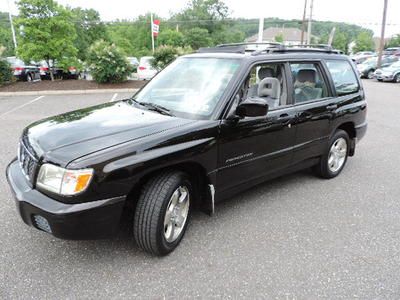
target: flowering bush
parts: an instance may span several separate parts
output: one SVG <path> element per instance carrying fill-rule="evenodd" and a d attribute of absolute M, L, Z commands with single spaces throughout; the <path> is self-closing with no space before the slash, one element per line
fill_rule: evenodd
<path fill-rule="evenodd" d="M 188 47 L 183 47 L 163 46 L 159 46 L 155 51 L 153 55 L 153 59 L 151 63 L 152 67 L 153 67 L 158 70 L 161 70 L 178 57 L 178 56 L 186 54 L 193 52 L 192 48 Z"/>
<path fill-rule="evenodd" d="M 12 81 L 13 77 L 10 64 L 4 59 L 0 58 L 0 85 L 6 82 Z M 2 54 L 5 49 L 0 44 L 0 55 Z"/>
<path fill-rule="evenodd" d="M 123 53 L 113 44 L 111 44 L 103 40 L 101 40 L 94 43 L 89 49 L 87 60 L 88 67 L 91 74 L 95 81 L 99 83 L 113 83 L 125 81 L 127 79 L 128 75 L 132 73 L 132 68 Z"/>

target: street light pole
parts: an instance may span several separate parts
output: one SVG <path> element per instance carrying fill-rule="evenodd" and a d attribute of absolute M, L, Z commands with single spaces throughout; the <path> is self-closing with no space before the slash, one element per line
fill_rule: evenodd
<path fill-rule="evenodd" d="M 153 13 L 151 13 L 151 30 L 152 46 L 152 52 L 154 55 L 155 47 L 154 35 L 153 28 Z"/>
<path fill-rule="evenodd" d="M 312 22 L 313 6 L 313 4 L 314 0 L 311 0 L 310 9 L 310 13 L 308 22 L 307 39 L 307 44 L 311 44 L 311 38 Z"/>
<path fill-rule="evenodd" d="M 262 42 L 263 40 L 264 23 L 264 18 L 262 17 L 260 17 L 259 20 L 259 25 L 258 38 L 257 42 Z"/>
<path fill-rule="evenodd" d="M 307 0 L 305 0 L 303 15 L 302 25 L 301 38 L 301 45 L 303 45 L 304 41 L 305 24 L 306 20 L 307 3 Z"/>
<path fill-rule="evenodd" d="M 15 50 L 15 52 L 17 48 L 17 44 L 15 32 L 13 22 L 12 15 L 11 11 L 10 4 L 9 0 L 7 0 L 9 15 L 9 19 L 12 33 L 13 41 Z"/>
<path fill-rule="evenodd" d="M 381 34 L 379 50 L 377 65 L 378 69 L 379 68 L 381 67 L 383 51 L 385 42 L 385 34 L 386 18 L 387 10 L 388 0 L 384 0 L 384 6 L 382 22 Z"/>

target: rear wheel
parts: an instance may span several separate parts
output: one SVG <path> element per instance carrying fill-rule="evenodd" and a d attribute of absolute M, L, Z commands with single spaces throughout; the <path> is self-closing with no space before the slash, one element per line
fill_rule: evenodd
<path fill-rule="evenodd" d="M 314 167 L 314 171 L 321 177 L 326 178 L 331 178 L 335 177 L 340 174 L 344 167 L 347 161 L 348 156 L 350 147 L 350 141 L 347 132 L 341 130 L 337 130 L 330 140 L 329 145 L 325 154 L 321 158 L 320 163 Z"/>
<path fill-rule="evenodd" d="M 192 195 L 192 186 L 186 173 L 175 171 L 177 172 L 167 172 L 154 177 L 145 184 L 138 201 L 134 218 L 134 237 L 139 247 L 146 251 L 156 255 L 164 255 L 169 253 L 175 249 L 179 244 L 184 235 L 189 221 L 190 215 Z"/>
<path fill-rule="evenodd" d="M 400 74 L 399 74 L 395 75 L 395 76 L 393 80 L 395 83 L 400 83 Z"/>

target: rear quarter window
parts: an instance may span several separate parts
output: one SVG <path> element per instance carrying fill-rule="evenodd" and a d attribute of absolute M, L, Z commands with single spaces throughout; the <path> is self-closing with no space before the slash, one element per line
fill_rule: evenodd
<path fill-rule="evenodd" d="M 326 63 L 331 75 L 336 91 L 339 96 L 357 92 L 359 89 L 359 84 L 357 78 L 357 76 L 354 71 L 352 67 L 348 61 L 334 60 L 327 60 Z"/>

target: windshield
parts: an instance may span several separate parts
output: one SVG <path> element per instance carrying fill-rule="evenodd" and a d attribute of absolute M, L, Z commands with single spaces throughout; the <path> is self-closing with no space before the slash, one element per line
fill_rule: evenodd
<path fill-rule="evenodd" d="M 370 58 L 363 62 L 362 64 L 367 65 L 373 65 L 377 63 L 377 59 L 375 56 L 374 58 Z"/>
<path fill-rule="evenodd" d="M 396 62 L 390 65 L 388 68 L 393 69 L 399 69 L 400 67 L 400 61 Z"/>
<path fill-rule="evenodd" d="M 206 119 L 210 117 L 217 105 L 227 86 L 233 77 L 239 66 L 239 61 L 235 59 L 205 58 L 183 57 L 176 60 L 166 68 L 138 93 L 134 98 L 138 102 L 155 104 L 164 108 L 168 109 L 171 113 L 180 117 L 198 119 Z"/>

